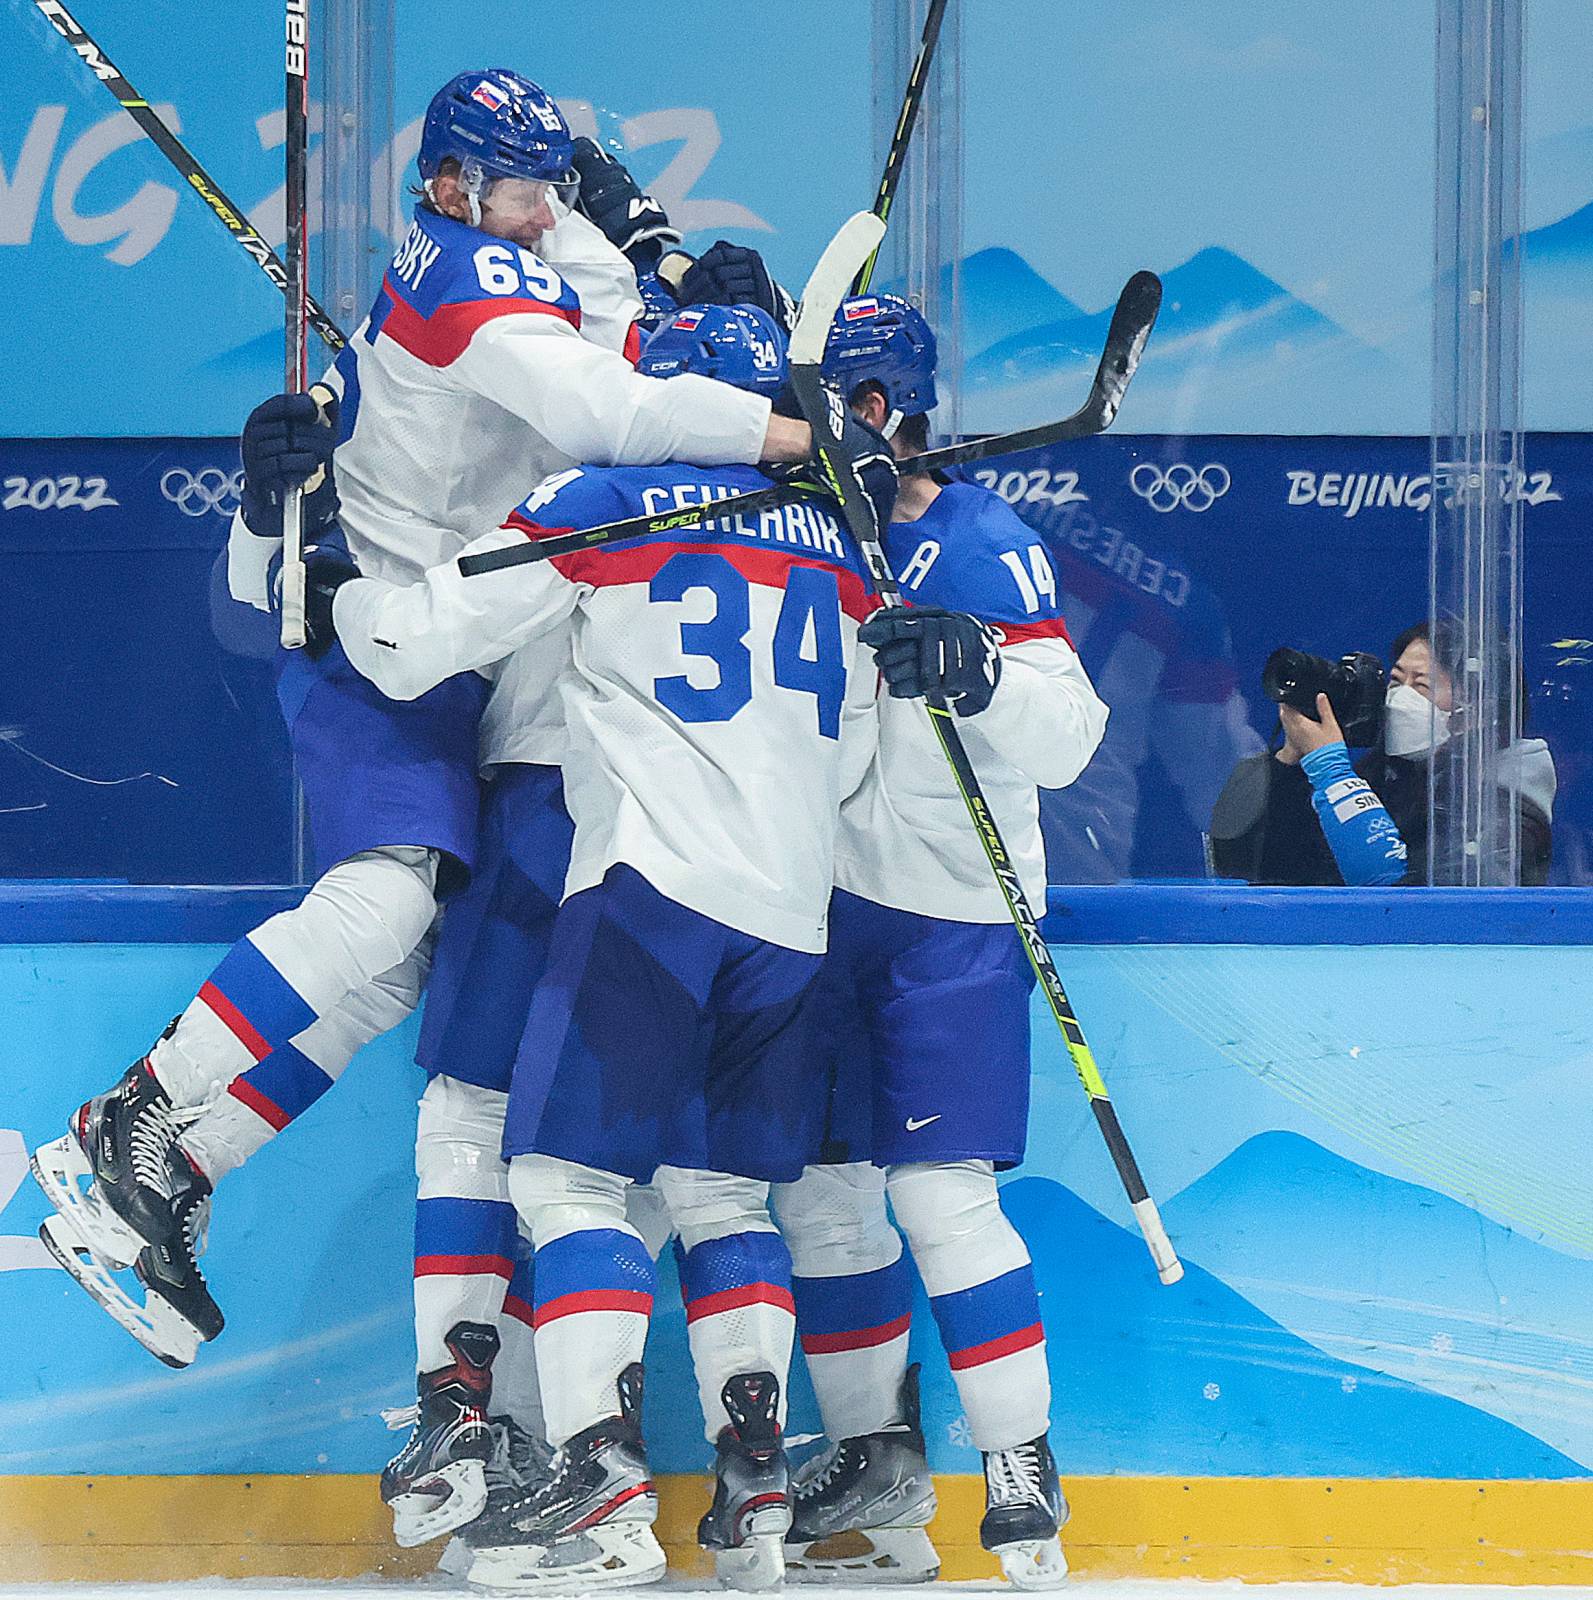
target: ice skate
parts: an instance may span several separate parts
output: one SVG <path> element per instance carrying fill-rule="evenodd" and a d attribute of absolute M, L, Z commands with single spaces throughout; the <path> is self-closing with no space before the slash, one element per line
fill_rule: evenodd
<path fill-rule="evenodd" d="M 175 1108 L 144 1057 L 137 1061 L 108 1092 L 90 1098 L 72 1114 L 67 1135 L 34 1151 L 30 1164 L 35 1179 L 55 1210 L 69 1220 L 74 1241 L 115 1270 L 131 1266 L 143 1249 L 165 1235 L 170 1223 L 165 1161 L 182 1127 L 198 1113 Z"/>
<path fill-rule="evenodd" d="M 1061 1586 L 1069 1571 L 1057 1535 L 1069 1515 L 1046 1434 L 1033 1441 L 1010 1449 L 983 1453 L 988 1506 L 980 1527 L 981 1546 L 997 1555 L 1005 1575 L 1016 1588 L 1043 1589 Z"/>
<path fill-rule="evenodd" d="M 801 1467 L 792 1482 L 792 1525 L 785 1541 L 786 1578 L 793 1583 L 902 1584 L 932 1581 L 939 1573 L 939 1558 L 926 1530 L 937 1507 L 920 1421 L 917 1364 L 904 1376 L 901 1399 L 902 1422 L 884 1430 L 843 1440 Z"/>
<path fill-rule="evenodd" d="M 201 1343 L 216 1338 L 225 1322 L 198 1266 L 198 1256 L 203 1252 L 213 1186 L 178 1144 L 168 1141 L 159 1157 L 137 1154 L 140 1227 L 148 1232 L 150 1242 L 141 1244 L 132 1263 L 133 1275 L 145 1291 L 143 1302 L 134 1299 L 117 1276 L 123 1263 L 107 1260 L 79 1230 L 80 1212 L 74 1209 L 48 1218 L 40 1228 L 41 1240 L 70 1275 L 143 1346 L 169 1366 L 180 1368 L 191 1364 Z"/>
<path fill-rule="evenodd" d="M 412 1426 L 408 1441 L 382 1472 L 381 1497 L 393 1513 L 395 1542 L 408 1549 L 461 1527 L 479 1515 L 487 1503 L 487 1466 L 495 1454 L 494 1434 L 487 1415 L 491 1385 L 491 1367 L 500 1346 L 497 1330 L 488 1325 L 461 1321 L 446 1334 L 445 1343 L 455 1358 L 454 1365 L 420 1375 L 417 1405 L 384 1414 L 390 1427 Z"/>
<path fill-rule="evenodd" d="M 494 1449 L 484 1471 L 488 1497 L 481 1513 L 451 1537 L 438 1562 L 438 1570 L 461 1579 L 467 1579 L 477 1548 L 511 1542 L 514 1535 L 508 1531 L 506 1513 L 528 1490 L 545 1481 L 550 1473 L 552 1453 L 547 1444 L 508 1416 L 490 1418 Z"/>
<path fill-rule="evenodd" d="M 501 1497 L 460 1536 L 476 1552 L 467 1577 L 473 1586 L 512 1593 L 572 1593 L 650 1583 L 664 1576 L 665 1557 L 653 1531 L 658 1505 L 641 1438 L 640 1413 L 643 1372 L 639 1363 L 632 1363 L 618 1380 L 619 1414 L 596 1423 L 568 1440 L 527 1487 Z"/>
<path fill-rule="evenodd" d="M 713 1503 L 699 1524 L 699 1543 L 715 1552 L 716 1574 L 725 1586 L 751 1592 L 778 1588 L 784 1579 L 785 1564 L 783 1546 L 792 1518 L 789 1472 L 778 1418 L 779 1383 L 771 1373 L 738 1374 L 725 1383 L 722 1398 L 732 1424 L 721 1430 L 717 1443 L 716 1479 Z"/>

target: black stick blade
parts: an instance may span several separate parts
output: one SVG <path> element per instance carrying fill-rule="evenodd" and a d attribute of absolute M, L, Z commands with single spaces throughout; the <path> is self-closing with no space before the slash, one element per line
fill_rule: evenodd
<path fill-rule="evenodd" d="M 1113 314 L 1092 390 L 1091 403 L 1101 417 L 1099 427 L 1104 430 L 1114 419 L 1138 364 L 1159 312 L 1163 292 L 1160 278 L 1150 270 L 1135 273 L 1122 290 Z"/>

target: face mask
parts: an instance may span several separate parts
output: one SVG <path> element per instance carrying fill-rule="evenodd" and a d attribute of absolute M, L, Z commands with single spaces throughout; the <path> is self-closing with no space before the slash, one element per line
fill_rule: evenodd
<path fill-rule="evenodd" d="M 1385 702 L 1384 749 L 1389 756 L 1416 757 L 1428 754 L 1451 738 L 1450 717 L 1410 685 L 1390 685 Z"/>

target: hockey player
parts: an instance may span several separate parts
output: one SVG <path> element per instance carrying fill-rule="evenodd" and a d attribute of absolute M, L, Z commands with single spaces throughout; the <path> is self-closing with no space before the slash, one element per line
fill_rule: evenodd
<path fill-rule="evenodd" d="M 1049 1386 L 1039 1308 L 1027 1250 L 999 1206 L 994 1171 L 1023 1157 L 1028 1105 L 1030 968 L 918 698 L 937 692 L 948 701 L 1033 905 L 1046 891 L 1035 786 L 1060 787 L 1077 777 L 1101 739 L 1107 717 L 1067 637 L 1050 568 L 1037 538 L 997 496 L 974 486 L 906 475 L 884 545 L 909 606 L 880 613 L 863 628 L 888 684 L 875 763 L 842 810 L 829 952 L 820 985 L 833 1092 L 830 1159 L 774 1192 L 777 1214 L 793 1255 L 799 1331 L 832 1449 L 798 1480 L 788 1555 L 802 1575 L 846 1582 L 901 1582 L 934 1577 L 939 1563 L 924 1529 L 935 1508 L 917 1413 L 916 1373 L 906 1370 L 911 1284 L 899 1237 L 886 1218 L 887 1194 L 928 1294 L 971 1432 L 984 1457 L 988 1504 L 980 1535 L 1016 1585 L 1050 1587 L 1067 1572 L 1056 1535 L 1066 1512 L 1047 1439 Z M 928 411 L 935 405 L 933 333 L 913 307 L 888 294 L 845 302 L 827 345 L 825 372 L 865 420 L 887 432 L 904 464 L 925 447 Z"/>
<path fill-rule="evenodd" d="M 37 1152 L 35 1169 L 58 1213 L 45 1232 L 63 1265 L 163 1361 L 183 1366 L 223 1322 L 195 1261 L 214 1183 L 326 1088 L 358 1045 L 412 1007 L 426 966 L 425 941 L 439 901 L 466 880 L 475 848 L 475 725 L 486 690 L 482 680 L 460 674 L 402 709 L 375 693 L 335 650 L 318 661 L 298 652 L 282 661 L 278 686 L 304 784 L 321 875 L 302 903 L 242 939 L 152 1049 L 110 1090 L 79 1107 L 66 1138 Z M 404 581 L 453 552 L 520 493 L 526 476 L 575 462 L 800 460 L 810 443 L 803 425 L 770 414 L 768 400 L 695 377 L 670 385 L 636 375 L 622 353 L 639 309 L 631 266 L 593 225 L 570 213 L 572 141 L 557 108 L 538 87 L 508 71 L 467 72 L 443 87 L 429 106 L 418 156 L 424 196 L 372 309 L 336 365 L 342 401 L 336 462 L 344 532 L 361 571 Z M 265 603 L 284 486 L 316 460 L 331 408 L 297 396 L 267 410 L 264 439 L 245 442 L 279 474 L 251 473 L 251 497 L 232 535 L 230 571 L 234 596 Z M 114 1274 L 131 1263 L 146 1297 L 136 1302 Z M 313 498 L 311 532 L 336 504 L 330 489 Z M 423 1105 L 423 1132 L 446 1112 Z"/>
<path fill-rule="evenodd" d="M 453 1104 L 442 1136 L 428 1128 L 417 1148 L 416 1315 L 421 1362 L 415 1432 L 383 1484 L 401 1540 L 418 1542 L 469 1519 L 480 1500 L 476 1461 L 487 1465 L 494 1494 L 463 1535 L 489 1573 L 524 1560 L 524 1542 L 503 1515 L 505 1495 L 524 1485 L 492 1464 L 507 1435 L 525 1449 L 522 1429 L 543 1433 L 530 1340 L 534 1301 L 529 1271 L 517 1257 L 517 1229 L 501 1152 L 507 1091 L 532 992 L 546 965 L 553 920 L 563 891 L 573 828 L 563 797 L 564 724 L 557 684 L 569 661 L 568 638 L 559 630 L 528 642 L 500 666 L 482 727 L 481 759 L 486 785 L 479 868 L 444 920 L 424 1014 L 418 1058 L 432 1080 L 427 1098 Z M 781 335 L 769 317 L 751 308 L 676 310 L 675 325 L 648 342 L 637 370 L 661 378 L 691 372 L 773 397 L 784 385 Z M 656 1259 L 669 1227 L 653 1191 L 632 1189 L 628 1195 L 630 1220 Z M 312 591 L 319 599 L 346 569 L 317 562 Z"/>
<path fill-rule="evenodd" d="M 447 564 L 405 589 L 357 579 L 338 587 L 332 609 L 343 650 L 390 695 L 421 695 L 451 674 L 558 628 L 568 629 L 574 666 L 563 682 L 564 789 L 575 830 L 564 898 L 516 1061 L 505 1146 L 515 1207 L 536 1248 L 533 1313 L 549 1441 L 558 1447 L 552 1477 L 510 1514 L 520 1544 L 479 1554 L 472 1579 L 520 1586 L 635 1581 L 662 1568 L 650 1529 L 656 1507 L 637 1425 L 641 1357 L 652 1297 L 653 1263 L 626 1214 L 627 1189 L 656 1175 L 684 1245 L 688 1316 L 706 1426 L 718 1452 L 718 1490 L 700 1531 L 729 1581 L 760 1587 L 778 1581 L 788 1506 L 780 1421 L 793 1326 L 788 1259 L 766 1210 L 767 1180 L 794 1177 L 817 1130 L 805 1039 L 806 993 L 822 949 L 838 800 L 871 751 L 875 674 L 850 671 L 857 626 L 875 601 L 831 508 L 807 500 L 754 520 L 725 517 L 698 530 L 469 579 Z M 479 550 L 664 506 L 694 506 L 768 482 L 750 469 L 576 469 L 548 479 Z M 784 361 L 773 327 L 749 347 L 765 370 Z M 704 314 L 688 310 L 657 336 L 699 332 Z"/>

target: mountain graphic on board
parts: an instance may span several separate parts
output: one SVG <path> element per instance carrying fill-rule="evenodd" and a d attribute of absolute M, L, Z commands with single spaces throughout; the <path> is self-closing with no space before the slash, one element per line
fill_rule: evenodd
<path fill-rule="evenodd" d="M 1163 274 L 1163 307 L 1118 425 L 1123 432 L 1325 432 L 1351 396 L 1356 407 L 1353 431 L 1392 431 L 1419 387 L 1425 404 L 1425 375 L 1406 373 L 1379 350 L 1365 343 L 1232 251 L 1210 245 Z M 1070 412 L 1087 390 L 1108 331 L 1112 305 L 1088 314 L 1063 317 L 1009 334 L 964 363 L 962 426 L 971 431 L 1017 428 Z"/>
<path fill-rule="evenodd" d="M 1277 357 L 1328 341 L 1358 344 L 1341 328 L 1234 253 L 1211 246 L 1163 275 L 1163 306 L 1147 354 L 1143 377 L 1166 383 L 1171 372 L 1198 363 L 1234 363 L 1261 357 Z M 1050 374 L 1059 368 L 1092 370 L 1106 338 L 1112 307 L 1094 313 L 1064 318 L 1016 333 L 989 347 L 965 367 L 965 378 L 971 388 L 1006 386 Z M 1369 347 L 1359 346 L 1371 358 L 1378 359 Z"/>
<path fill-rule="evenodd" d="M 1330 1352 L 1453 1396 L 1461 1395 L 1542 1438 L 1585 1466 L 1593 1468 L 1593 1264 L 1535 1243 L 1440 1192 L 1364 1168 L 1297 1134 L 1276 1131 L 1254 1136 L 1163 1207 L 1170 1231 L 1207 1267 L 1287 1325 L 1309 1330 L 1312 1342 Z"/>
<path fill-rule="evenodd" d="M 1172 1288 L 1159 1285 L 1140 1238 L 1111 1222 L 1053 1179 L 1021 1178 L 1002 1188 L 1003 1207 L 1030 1245 L 1048 1336 L 1058 1448 L 1067 1472 L 1564 1478 L 1582 1475 L 1583 1468 L 1528 1433 L 1474 1407 L 1324 1353 L 1261 1310 L 1198 1262 L 1186 1256 L 1186 1277 Z M 926 1406 L 938 1411 L 956 1405 L 928 1316 L 919 1316 L 914 1345 L 925 1362 Z"/>

